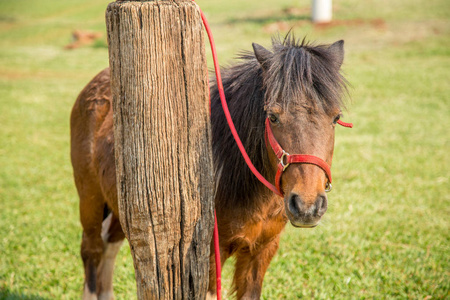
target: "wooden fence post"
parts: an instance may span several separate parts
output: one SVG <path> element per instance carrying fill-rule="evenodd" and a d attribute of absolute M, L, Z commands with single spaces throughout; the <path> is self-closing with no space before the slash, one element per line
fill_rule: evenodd
<path fill-rule="evenodd" d="M 207 290 L 210 246 L 214 220 L 213 213 L 214 189 L 210 126 L 208 102 L 208 78 L 204 46 L 204 37 L 199 9 L 192 0 L 114 2 L 109 4 L 106 13 L 113 99 L 115 148 L 120 220 L 132 251 L 137 285 L 138 299 L 205 299 Z"/>

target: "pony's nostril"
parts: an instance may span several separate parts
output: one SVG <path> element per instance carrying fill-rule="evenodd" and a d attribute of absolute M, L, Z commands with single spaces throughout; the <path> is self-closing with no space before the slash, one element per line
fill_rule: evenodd
<path fill-rule="evenodd" d="M 297 216 L 301 214 L 303 207 L 303 202 L 298 194 L 291 194 L 289 200 L 289 205 L 288 203 L 289 211 L 295 216 Z"/>
<path fill-rule="evenodd" d="M 327 210 L 327 197 L 323 195 L 322 195 L 318 197 L 315 204 L 317 213 L 317 217 L 318 215 L 320 217 L 324 215 Z"/>

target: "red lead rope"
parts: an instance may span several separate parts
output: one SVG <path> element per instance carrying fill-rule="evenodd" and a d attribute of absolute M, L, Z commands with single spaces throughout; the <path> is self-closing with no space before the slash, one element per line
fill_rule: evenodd
<path fill-rule="evenodd" d="M 216 213 L 214 210 L 214 229 L 213 233 L 214 247 L 215 256 L 216 274 L 216 291 L 217 299 L 221 300 L 221 269 L 220 250 L 218 229 Z M 215 46 L 212 34 L 208 23 L 204 14 L 200 8 L 199 8 L 204 26 L 207 32 L 210 43 L 212 53 L 214 61 L 214 66 L 216 71 L 216 75 L 217 83 L 219 87 L 219 93 L 222 89 L 223 94 L 223 87 L 221 78 L 220 73 L 220 69 L 218 63 Z M 210 102 L 210 114 L 211 112 L 211 100 Z"/>
<path fill-rule="evenodd" d="M 278 191 L 275 186 L 266 180 L 258 171 L 254 166 L 249 158 L 243 145 L 236 130 L 230 114 L 226 100 L 221 77 L 220 69 L 217 56 L 214 40 L 208 23 L 202 11 L 200 9 L 202 20 L 208 35 L 210 41 L 210 45 L 212 53 L 217 85 L 221 102 L 226 119 L 231 131 L 233 136 L 242 155 L 248 166 L 252 172 L 258 179 L 262 183 L 276 194 L 282 196 Z"/>
<path fill-rule="evenodd" d="M 201 17 L 209 39 L 212 53 L 216 77 L 216 80 L 223 110 L 225 114 L 228 124 L 241 153 L 247 164 L 253 173 L 258 179 L 260 181 L 277 195 L 282 196 L 278 191 L 275 186 L 271 184 L 259 173 L 250 160 L 234 126 L 228 107 L 225 97 L 218 61 L 214 40 L 208 23 L 204 14 L 200 8 Z M 215 215 L 214 234 L 213 232 L 216 270 L 216 279 L 217 299 L 221 300 L 221 266 L 219 242 L 217 219 Z"/>
<path fill-rule="evenodd" d="M 202 20 L 209 39 L 210 43 L 215 71 L 217 85 L 221 102 L 226 119 L 237 145 L 245 161 L 252 172 L 258 179 L 263 184 L 278 196 L 283 197 L 282 192 L 264 178 L 253 165 L 239 137 L 231 117 L 225 97 L 220 71 L 214 40 L 208 23 L 204 14 L 200 8 L 199 8 Z M 218 230 L 216 214 L 214 213 L 215 220 L 213 236 L 214 242 L 215 259 L 216 269 L 217 300 L 221 300 L 221 267 L 220 254 Z M 350 128 L 354 126 L 350 123 L 346 123 L 339 120 L 338 124 Z M 331 174 L 326 171 L 326 172 L 331 182 Z M 312 162 L 308 163 L 313 163 L 320 166 L 320 164 Z"/>

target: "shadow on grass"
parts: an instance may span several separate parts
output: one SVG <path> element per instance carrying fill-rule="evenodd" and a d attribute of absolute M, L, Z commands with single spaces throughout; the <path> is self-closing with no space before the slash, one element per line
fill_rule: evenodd
<path fill-rule="evenodd" d="M 15 292 L 12 292 L 7 289 L 1 289 L 0 292 L 0 299 L 3 300 L 47 300 L 50 298 L 44 298 L 40 296 L 36 295 L 19 293 Z"/>

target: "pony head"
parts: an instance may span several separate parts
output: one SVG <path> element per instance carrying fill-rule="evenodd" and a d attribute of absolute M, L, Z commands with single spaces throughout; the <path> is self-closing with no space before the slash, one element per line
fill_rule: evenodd
<path fill-rule="evenodd" d="M 254 54 L 261 66 L 263 83 L 266 124 L 266 146 L 269 160 L 280 192 L 284 197 L 284 205 L 287 216 L 292 224 L 297 227 L 315 227 L 327 210 L 327 198 L 326 191 L 331 188 L 331 173 L 325 169 L 331 167 L 334 148 L 335 127 L 342 113 L 342 96 L 346 92 L 345 81 L 340 71 L 344 56 L 343 41 L 338 41 L 331 45 L 315 46 L 305 43 L 305 41 L 298 42 L 289 34 L 283 42 L 274 40 L 272 52 L 257 44 L 253 44 Z M 312 159 L 300 162 L 293 163 L 295 156 Z M 270 136 L 279 145 L 278 149 L 268 140 Z"/>

